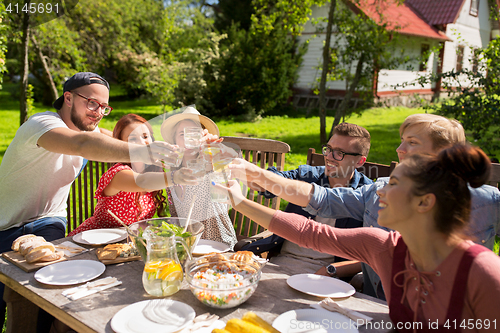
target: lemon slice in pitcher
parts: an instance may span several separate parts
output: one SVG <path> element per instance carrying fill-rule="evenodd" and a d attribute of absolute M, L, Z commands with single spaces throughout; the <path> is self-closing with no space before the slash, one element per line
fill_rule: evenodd
<path fill-rule="evenodd" d="M 171 264 L 163 268 L 159 274 L 158 277 L 163 280 L 169 281 L 182 280 L 183 276 L 182 268 L 179 264 L 172 262 Z"/>

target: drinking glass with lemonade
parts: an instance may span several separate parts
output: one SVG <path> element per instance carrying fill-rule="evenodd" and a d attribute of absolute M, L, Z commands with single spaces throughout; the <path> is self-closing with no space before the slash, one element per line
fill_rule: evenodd
<path fill-rule="evenodd" d="M 147 257 L 144 268 L 142 280 L 144 288 L 148 294 L 155 296 L 168 296 L 173 294 L 180 290 L 183 279 L 183 271 L 177 253 L 176 244 L 179 243 L 184 247 L 189 259 L 191 258 L 189 248 L 183 238 L 175 236 L 174 232 L 169 231 L 156 227 L 148 227 L 143 231 L 143 236 L 147 241 L 146 245 L 147 249 Z"/>

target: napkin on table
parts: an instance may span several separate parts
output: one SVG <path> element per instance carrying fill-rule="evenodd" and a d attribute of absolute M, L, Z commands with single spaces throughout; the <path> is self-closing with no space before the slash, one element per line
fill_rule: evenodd
<path fill-rule="evenodd" d="M 323 309 L 334 312 L 337 312 L 345 316 L 358 323 L 358 326 L 364 325 L 368 322 L 374 319 L 370 317 L 356 311 L 347 308 L 340 305 L 336 302 L 329 298 L 325 298 L 320 302 L 316 304 L 312 304 L 311 307 L 318 309 Z"/>
<path fill-rule="evenodd" d="M 54 246 L 58 250 L 59 250 L 63 251 L 65 256 L 69 258 L 85 252 L 90 251 L 89 250 L 74 243 L 70 241 L 66 241 L 62 243 Z"/>
<path fill-rule="evenodd" d="M 86 283 L 86 284 L 63 291 L 61 295 L 65 296 L 71 300 L 75 300 L 101 291 L 122 284 L 122 282 L 117 280 L 115 277 L 108 277 L 101 279 Z"/>
<path fill-rule="evenodd" d="M 253 253 L 252 257 L 255 261 L 256 260 L 259 264 L 264 265 L 269 261 L 268 259 L 257 256 L 254 254 Z"/>
<path fill-rule="evenodd" d="M 211 333 L 213 329 L 217 328 L 221 329 L 225 327 L 225 323 L 223 321 L 219 320 L 219 316 L 207 313 L 198 316 L 194 319 L 192 323 L 182 330 L 177 333 Z"/>

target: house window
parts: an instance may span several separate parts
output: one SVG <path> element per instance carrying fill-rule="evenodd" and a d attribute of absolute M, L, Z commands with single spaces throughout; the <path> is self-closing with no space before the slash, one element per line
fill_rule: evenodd
<path fill-rule="evenodd" d="M 481 0 L 471 0 L 471 4 L 469 14 L 470 12 L 470 15 L 478 17 L 479 1 Z"/>
<path fill-rule="evenodd" d="M 474 74 L 476 74 L 478 73 L 479 59 L 479 53 L 477 49 L 475 49 L 473 50 L 472 63 L 472 70 Z"/>
<path fill-rule="evenodd" d="M 457 72 L 462 71 L 463 65 L 464 47 L 465 46 L 459 45 L 457 49 L 457 55 L 456 66 L 456 70 Z"/>
<path fill-rule="evenodd" d="M 427 64 L 429 56 L 429 50 L 430 48 L 428 44 L 422 44 L 421 47 L 421 56 L 419 68 L 419 71 L 426 71 L 427 69 Z"/>

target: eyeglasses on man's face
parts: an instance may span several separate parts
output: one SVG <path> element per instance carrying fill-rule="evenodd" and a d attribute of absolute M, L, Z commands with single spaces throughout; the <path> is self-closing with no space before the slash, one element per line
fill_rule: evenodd
<path fill-rule="evenodd" d="M 113 108 L 107 105 L 102 104 L 96 100 L 91 98 L 86 97 L 81 94 L 77 92 L 73 92 L 82 98 L 87 100 L 87 108 L 92 111 L 96 111 L 100 108 L 102 109 L 101 113 L 105 116 L 110 114 L 110 113 L 113 109 Z"/>
<path fill-rule="evenodd" d="M 322 153 L 324 156 L 328 156 L 331 152 L 332 154 L 334 159 L 338 161 L 342 161 L 344 159 L 345 155 L 354 156 L 362 156 L 362 154 L 356 153 L 351 153 L 345 152 L 339 149 L 333 149 L 326 145 L 325 145 L 323 146 L 322 147 Z"/>

